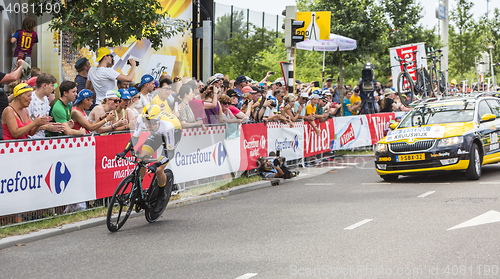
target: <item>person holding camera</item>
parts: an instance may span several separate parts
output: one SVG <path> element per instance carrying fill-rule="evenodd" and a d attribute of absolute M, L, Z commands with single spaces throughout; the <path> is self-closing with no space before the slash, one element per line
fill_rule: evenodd
<path fill-rule="evenodd" d="M 95 95 L 94 104 L 100 104 L 105 99 L 107 91 L 115 89 L 116 81 L 121 81 L 132 82 L 134 77 L 137 64 L 134 59 L 129 59 L 127 63 L 130 63 L 131 69 L 127 75 L 122 74 L 111 68 L 114 64 L 113 56 L 108 48 L 102 47 L 96 51 L 96 59 L 99 63 L 97 67 L 90 68 L 86 85 L 86 88 L 90 90 L 94 89 Z"/>

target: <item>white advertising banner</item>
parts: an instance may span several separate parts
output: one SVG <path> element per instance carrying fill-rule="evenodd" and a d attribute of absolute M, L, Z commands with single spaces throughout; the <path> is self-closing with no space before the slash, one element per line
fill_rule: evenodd
<path fill-rule="evenodd" d="M 366 146 L 372 146 L 372 141 L 371 134 L 366 116 L 362 115 L 363 116 L 339 117 L 334 118 L 335 138 L 333 145 L 333 150 L 349 149 L 350 148 Z"/>
<path fill-rule="evenodd" d="M 304 122 L 299 122 L 293 123 L 294 127 L 291 129 L 289 125 L 273 122 L 267 124 L 268 146 L 268 152 L 275 151 L 280 151 L 280 155 L 285 157 L 287 160 L 303 158 L 304 154 Z"/>
<path fill-rule="evenodd" d="M 416 63 L 412 63 L 407 66 L 407 69 L 414 82 L 416 82 L 416 70 L 422 66 L 427 69 L 427 60 L 421 58 L 426 56 L 425 43 L 418 43 L 416 44 L 412 44 L 395 47 L 390 49 L 390 61 L 392 68 L 392 75 L 394 83 L 394 87 L 397 88 L 397 80 L 399 73 L 403 70 L 402 66 L 397 66 L 401 64 L 394 57 L 400 57 L 398 58 L 403 59 L 407 62 L 413 61 Z M 414 51 L 418 51 L 415 54 Z"/>
<path fill-rule="evenodd" d="M 0 191 L 0 216 L 16 213 L 64 205 L 96 199 L 95 176 L 95 137 L 81 137 L 64 139 L 31 141 L 11 143 L 0 143 Z"/>

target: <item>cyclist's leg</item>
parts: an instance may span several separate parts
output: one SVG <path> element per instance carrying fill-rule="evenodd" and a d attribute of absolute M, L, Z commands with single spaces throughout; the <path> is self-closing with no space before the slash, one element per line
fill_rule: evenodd
<path fill-rule="evenodd" d="M 140 155 L 142 157 L 151 157 L 154 152 L 162 145 L 162 137 L 154 133 L 151 133 L 146 140 L 141 150 Z M 141 178 L 144 178 L 146 172 L 146 168 L 141 168 L 140 172 Z"/>

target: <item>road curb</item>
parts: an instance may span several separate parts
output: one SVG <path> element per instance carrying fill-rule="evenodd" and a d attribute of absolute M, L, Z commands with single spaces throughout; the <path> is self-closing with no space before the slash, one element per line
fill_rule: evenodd
<path fill-rule="evenodd" d="M 59 235 L 97 226 L 102 225 L 106 223 L 106 217 L 99 217 L 61 226 L 57 228 L 45 229 L 27 234 L 8 237 L 0 239 L 0 250 L 16 246 L 23 246 L 27 243 L 36 241 Z M 230 189 L 214 193 L 174 201 L 168 204 L 167 209 L 177 208 L 201 202 L 208 201 L 225 197 L 239 194 L 263 188 L 272 187 L 272 181 L 266 180 L 251 183 L 230 188 Z M 328 172 L 331 168 L 318 168 L 313 174 L 302 173 L 297 177 L 290 180 L 279 179 L 279 185 L 289 181 L 295 181 L 320 175 Z M 133 218 L 143 216 L 144 212 L 137 213 L 133 211 L 129 218 Z"/>

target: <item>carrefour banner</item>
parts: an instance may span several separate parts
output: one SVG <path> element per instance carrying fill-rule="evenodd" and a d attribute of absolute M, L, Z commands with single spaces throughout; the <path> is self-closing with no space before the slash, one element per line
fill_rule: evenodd
<path fill-rule="evenodd" d="M 287 160 L 294 159 L 299 159 L 304 157 L 304 122 L 297 122 L 293 123 L 293 127 L 283 124 L 274 122 L 272 123 L 268 123 L 267 127 L 268 127 L 267 133 L 268 135 L 268 152 L 275 151 L 280 151 L 281 155 L 285 157 Z"/>
<path fill-rule="evenodd" d="M 0 216 L 4 215 L 53 207 L 96 199 L 94 166 L 95 156 L 95 137 L 66 138 L 65 139 L 30 141 L 11 143 L 0 143 L 0 202 Z"/>
<path fill-rule="evenodd" d="M 240 170 L 249 170 L 253 169 L 257 167 L 257 159 L 261 156 L 268 157 L 267 132 L 267 126 L 263 123 L 256 123 L 254 124 L 249 124 L 241 125 L 240 138 L 241 143 Z"/>
<path fill-rule="evenodd" d="M 334 118 L 335 138 L 333 145 L 333 150 L 347 149 L 357 147 L 367 146 L 371 146 L 372 142 L 371 135 L 367 119 L 365 115 L 360 116 L 342 117 Z"/>
<path fill-rule="evenodd" d="M 304 128 L 304 157 L 307 157 L 326 152 L 332 150 L 335 137 L 334 123 L 333 119 L 330 119 L 321 123 L 317 120 L 316 125 L 320 131 L 319 135 L 316 134 L 314 130 L 308 122 L 305 123 Z"/>

